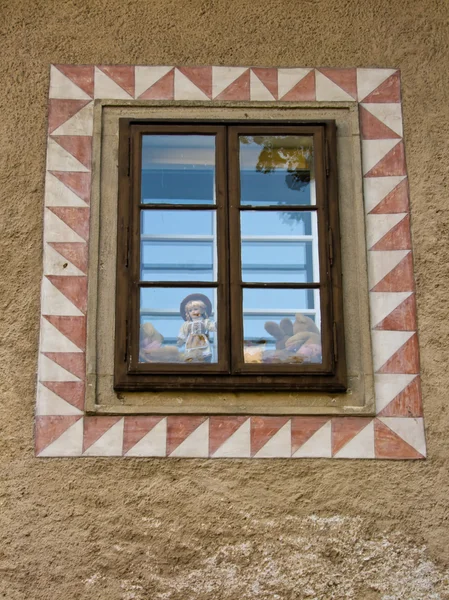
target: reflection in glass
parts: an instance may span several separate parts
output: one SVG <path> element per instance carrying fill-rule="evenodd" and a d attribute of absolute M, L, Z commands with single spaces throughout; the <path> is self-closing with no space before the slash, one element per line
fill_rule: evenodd
<path fill-rule="evenodd" d="M 171 210 L 143 210 L 141 220 L 141 281 L 217 281 L 216 241 L 216 232 L 215 211 Z"/>
<path fill-rule="evenodd" d="M 247 282 L 286 282 L 307 283 L 319 281 L 317 216 L 315 212 L 303 212 L 297 213 L 298 219 L 292 221 L 288 217 L 291 213 L 281 212 L 241 211 L 241 232 L 242 246 L 241 250 L 242 272 L 242 281 Z"/>
<path fill-rule="evenodd" d="M 157 204 L 165 203 L 182 204 L 214 204 L 215 200 L 214 178 L 215 170 L 215 135 L 153 135 L 145 134 L 142 141 L 142 159 L 141 202 Z"/>
<path fill-rule="evenodd" d="M 240 136 L 240 164 L 241 204 L 258 206 L 269 205 L 315 205 L 313 159 L 313 137 L 289 135 L 267 136 Z"/>
<path fill-rule="evenodd" d="M 320 327 L 320 315 L 319 290 L 277 289 L 243 289 L 244 350 L 244 363 L 297 364 L 322 363 L 322 351 Z"/>
<path fill-rule="evenodd" d="M 139 362 L 148 363 L 206 363 L 217 362 L 216 309 L 216 289 L 211 288 L 196 290 L 189 288 L 166 288 L 142 288 L 140 298 L 140 337 Z"/>

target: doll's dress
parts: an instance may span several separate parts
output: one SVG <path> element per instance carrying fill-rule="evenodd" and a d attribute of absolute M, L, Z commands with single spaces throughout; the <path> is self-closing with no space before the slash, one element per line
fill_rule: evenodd
<path fill-rule="evenodd" d="M 178 335 L 178 344 L 181 345 L 185 343 L 184 355 L 187 362 L 193 361 L 210 362 L 212 358 L 212 351 L 208 333 L 216 331 L 215 323 L 210 319 L 202 319 L 187 321 L 182 325 Z"/>

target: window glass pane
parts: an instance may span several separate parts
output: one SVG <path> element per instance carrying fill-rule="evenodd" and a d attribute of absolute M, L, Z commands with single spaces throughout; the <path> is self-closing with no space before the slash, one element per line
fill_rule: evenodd
<path fill-rule="evenodd" d="M 141 280 L 148 281 L 217 281 L 216 231 L 216 216 L 215 211 L 190 210 L 141 210 Z"/>
<path fill-rule="evenodd" d="M 258 206 L 271 205 L 315 205 L 315 187 L 313 165 L 313 137 L 289 135 L 267 136 L 239 136 L 240 144 L 240 164 L 241 204 Z"/>
<path fill-rule="evenodd" d="M 319 290 L 275 289 L 243 289 L 244 350 L 244 363 L 285 363 L 306 364 L 322 362 L 320 309 L 319 298 Z"/>
<path fill-rule="evenodd" d="M 163 288 L 141 288 L 140 301 L 140 339 L 139 362 L 150 363 L 195 363 L 202 362 L 206 363 L 217 362 L 216 308 L 217 304 L 216 289 L 212 288 L 205 289 L 181 288 Z"/>
<path fill-rule="evenodd" d="M 142 146 L 141 202 L 159 204 L 163 203 L 184 204 L 215 204 L 215 135 L 150 135 L 143 135 Z"/>
<path fill-rule="evenodd" d="M 307 283 L 319 281 L 319 270 L 317 216 L 316 212 L 283 212 L 241 211 L 241 241 L 242 281 L 247 282 L 288 282 Z"/>

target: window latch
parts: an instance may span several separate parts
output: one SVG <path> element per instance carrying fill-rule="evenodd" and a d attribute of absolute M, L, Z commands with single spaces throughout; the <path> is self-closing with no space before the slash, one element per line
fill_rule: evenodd
<path fill-rule="evenodd" d="M 333 239 L 333 233 L 331 228 L 329 228 L 328 231 L 328 238 L 329 256 L 329 260 L 330 266 L 332 266 L 334 261 Z"/>
<path fill-rule="evenodd" d="M 327 140 L 326 138 L 325 145 L 325 166 L 326 176 L 329 176 L 330 170 L 330 162 L 329 149 L 329 145 Z"/>

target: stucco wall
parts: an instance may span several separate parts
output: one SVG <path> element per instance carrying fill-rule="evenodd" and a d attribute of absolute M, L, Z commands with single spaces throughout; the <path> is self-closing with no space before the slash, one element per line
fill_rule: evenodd
<path fill-rule="evenodd" d="M 448 344 L 447 301 L 449 211 L 446 170 L 449 129 L 448 93 L 444 80 L 448 58 L 447 5 L 442 1 L 351 1 L 303 2 L 285 1 L 124 2 L 96 0 L 63 2 L 3 0 L 1 9 L 2 53 L 1 145 L 4 157 L 0 166 L 2 239 L 2 289 L 1 359 L 3 378 L 0 447 L 1 480 L 0 489 L 0 591 L 6 599 L 95 598 L 118 600 L 165 600 L 259 598 L 299 599 L 304 598 L 449 598 L 447 435 Z M 72 459 L 37 460 L 33 455 L 33 411 L 37 357 L 47 91 L 50 63 L 59 63 L 376 66 L 401 68 L 405 135 L 410 187 L 425 416 L 429 458 L 425 461 L 405 462 L 303 460 L 243 461 Z"/>

